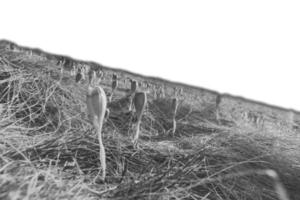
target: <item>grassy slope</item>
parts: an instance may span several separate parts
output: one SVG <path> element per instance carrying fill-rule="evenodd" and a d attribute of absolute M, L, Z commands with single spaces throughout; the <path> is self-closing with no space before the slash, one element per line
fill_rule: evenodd
<path fill-rule="evenodd" d="M 97 138 L 85 115 L 84 94 L 85 83 L 75 84 L 68 70 L 64 73 L 63 79 L 59 82 L 59 68 L 56 57 L 40 52 L 14 46 L 7 48 L 9 43 L 0 41 L 0 199 L 152 199 L 278 199 L 277 193 L 274 189 L 275 177 L 266 169 L 271 169 L 277 172 L 291 199 L 300 199 L 300 135 L 296 126 L 293 127 L 286 121 L 282 110 L 271 109 L 262 105 L 255 105 L 235 99 L 229 96 L 224 98 L 221 105 L 223 118 L 219 124 L 215 118 L 214 101 L 215 93 L 204 90 L 185 89 L 185 94 L 180 99 L 180 104 L 177 116 L 178 128 L 174 138 L 168 136 L 167 132 L 171 127 L 170 108 L 171 88 L 167 90 L 166 98 L 154 99 L 153 93 L 149 93 L 149 100 L 147 110 L 142 119 L 142 128 L 139 149 L 133 149 L 129 136 L 133 131 L 131 126 L 132 114 L 118 113 L 118 104 L 128 86 L 121 82 L 120 89 L 110 105 L 112 112 L 104 127 L 104 143 L 107 154 L 108 174 L 107 183 L 92 183 L 93 177 L 97 174 L 99 166 Z M 241 117 L 243 112 L 251 110 L 264 118 L 264 124 L 256 124 Z M 101 85 L 109 92 L 110 78 L 108 77 Z M 136 76 L 120 72 L 120 76 Z M 107 76 L 111 75 L 110 69 L 106 67 Z M 138 80 L 146 77 L 137 77 Z"/>

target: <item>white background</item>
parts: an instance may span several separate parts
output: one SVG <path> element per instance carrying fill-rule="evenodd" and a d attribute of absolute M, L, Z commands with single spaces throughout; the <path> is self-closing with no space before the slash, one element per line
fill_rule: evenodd
<path fill-rule="evenodd" d="M 19 1 L 0 1 L 0 39 L 7 39 L 23 46 L 37 47 L 49 52 L 67 55 L 79 59 L 95 61 L 104 65 L 124 69 L 141 74 L 160 77 L 209 89 L 241 96 L 279 106 L 300 110 L 300 76 L 299 72 L 300 64 L 300 1 L 279 0 L 268 1 L 260 0 L 243 1 L 239 0 L 233 1 L 216 0 L 202 1 L 172 0 L 168 1 L 158 0 L 144 1 L 138 0 L 122 1 L 69 1 L 55 0 L 47 1 L 35 0 Z"/>

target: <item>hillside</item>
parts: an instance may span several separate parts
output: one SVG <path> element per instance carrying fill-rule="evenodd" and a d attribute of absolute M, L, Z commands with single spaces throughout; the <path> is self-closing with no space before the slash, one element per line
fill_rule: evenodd
<path fill-rule="evenodd" d="M 268 200 L 275 199 L 286 200 L 285 190 L 291 200 L 300 200 L 300 121 L 298 112 L 267 105 L 226 94 L 222 95 L 210 90 L 167 81 L 157 78 L 143 76 L 120 69 L 115 69 L 92 62 L 81 61 L 65 56 L 49 54 L 41 50 L 22 47 L 5 40 L 0 40 L 0 199 L 207 199 L 211 200 L 222 199 Z M 87 118 L 85 104 L 87 80 L 75 84 L 75 77 L 71 73 L 73 66 L 88 66 L 92 69 L 101 69 L 106 73 L 100 84 L 107 94 L 111 94 L 111 78 L 113 73 L 117 74 L 119 83 L 116 93 L 109 104 L 110 114 L 104 125 L 103 138 L 107 156 L 107 178 L 105 182 L 93 181 L 100 168 L 98 140 L 94 129 Z M 147 91 L 148 100 L 146 109 L 143 114 L 138 148 L 134 148 L 130 139 L 135 127 L 133 112 L 122 112 L 124 98 L 130 87 L 128 78 L 134 79 L 141 83 L 148 83 L 151 87 L 140 86 L 140 91 Z M 177 126 L 174 136 L 169 134 L 172 128 L 171 101 L 176 95 L 179 102 L 176 118 Z M 182 88 L 182 93 L 174 94 L 174 86 L 178 89 Z M 158 94 L 157 88 L 164 88 L 165 94 Z M 218 97 L 222 97 L 220 103 L 216 106 Z"/>

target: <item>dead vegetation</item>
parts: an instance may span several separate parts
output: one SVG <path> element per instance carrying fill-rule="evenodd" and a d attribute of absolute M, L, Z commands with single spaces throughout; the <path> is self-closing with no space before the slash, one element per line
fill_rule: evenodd
<path fill-rule="evenodd" d="M 300 146 L 299 133 L 273 134 L 262 129 L 248 129 L 233 118 L 223 118 L 221 124 L 217 123 L 212 105 L 209 101 L 200 109 L 184 99 L 180 99 L 176 116 L 177 126 L 174 138 L 169 134 L 172 129 L 172 117 L 171 98 L 152 99 L 151 95 L 141 122 L 141 138 L 138 150 L 134 149 L 128 136 L 133 134 L 134 117 L 131 112 L 118 112 L 118 107 L 122 102 L 121 93 L 116 93 L 114 101 L 110 104 L 111 114 L 104 126 L 103 135 L 107 158 L 107 182 L 94 184 L 92 181 L 100 166 L 99 157 L 99 149 L 97 137 L 85 114 L 83 85 L 77 84 L 67 74 L 60 82 L 59 71 L 54 61 L 42 56 L 33 56 L 21 50 L 17 50 L 2 43 L 0 47 L 0 183 L 0 199 L 204 199 L 227 199 L 264 200 L 287 199 L 283 186 L 291 199 L 300 199 Z"/>

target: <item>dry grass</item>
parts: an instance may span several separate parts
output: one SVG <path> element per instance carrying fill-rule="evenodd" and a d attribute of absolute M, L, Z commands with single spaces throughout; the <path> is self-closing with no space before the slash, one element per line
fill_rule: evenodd
<path fill-rule="evenodd" d="M 133 114 L 116 112 L 122 101 L 122 92 L 118 93 L 110 106 L 112 111 L 111 115 L 104 127 L 104 143 L 107 153 L 108 177 L 106 183 L 92 183 L 93 179 L 100 167 L 98 142 L 95 134 L 85 115 L 84 94 L 83 84 L 76 85 L 67 73 L 62 80 L 59 80 L 59 70 L 54 62 L 42 56 L 33 56 L 21 50 L 7 50 L 3 44 L 0 48 L 0 175 L 0 199 L 204 199 L 217 199 L 266 200 L 277 199 L 286 200 L 284 187 L 290 199 L 300 199 L 300 137 L 296 132 L 277 134 L 261 129 L 242 127 L 241 122 L 228 117 L 218 124 L 214 116 L 214 110 L 211 102 L 204 103 L 202 108 L 195 107 L 193 103 L 182 99 L 176 117 L 178 124 L 174 139 L 168 135 L 172 125 L 170 114 L 170 99 L 153 99 L 150 94 L 150 100 L 142 120 L 140 145 L 138 149 L 133 148 L 129 136 L 132 132 Z M 230 116 L 230 112 L 223 115 Z M 105 85 L 105 91 L 109 90 Z"/>

